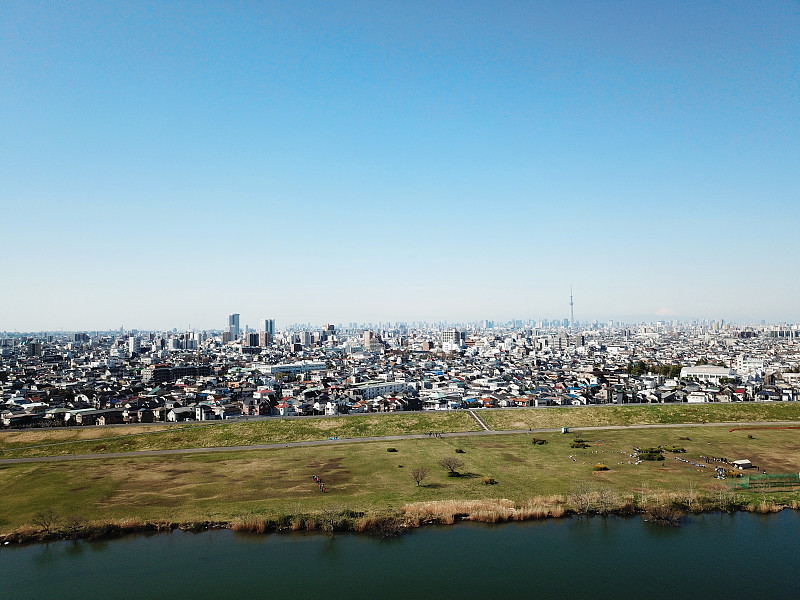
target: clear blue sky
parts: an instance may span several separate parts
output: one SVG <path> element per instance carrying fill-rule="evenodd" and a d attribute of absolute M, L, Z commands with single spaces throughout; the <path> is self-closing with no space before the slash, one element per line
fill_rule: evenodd
<path fill-rule="evenodd" d="M 576 319 L 705 317 L 732 320 L 800 321 L 800 3 L 796 2 L 144 2 L 11 2 L 0 6 L 0 200 L 2 227 L 0 330 L 223 327 L 227 313 L 240 312 L 243 325 L 265 317 L 288 322 L 507 319 L 568 317 L 569 285 L 574 284 Z"/>

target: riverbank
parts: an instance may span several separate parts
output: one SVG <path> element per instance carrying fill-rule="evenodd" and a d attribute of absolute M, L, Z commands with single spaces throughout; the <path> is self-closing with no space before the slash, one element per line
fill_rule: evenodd
<path fill-rule="evenodd" d="M 73 516 L 62 519 L 54 513 L 42 515 L 37 523 L 0 536 L 0 545 L 38 543 L 54 541 L 87 539 L 92 540 L 111 539 L 139 533 L 181 531 L 200 532 L 212 529 L 229 529 L 238 533 L 259 534 L 313 532 L 324 534 L 345 533 L 359 533 L 383 538 L 401 535 L 425 526 L 438 525 L 451 525 L 461 522 L 495 523 L 565 518 L 576 516 L 639 516 L 657 525 L 676 527 L 685 516 L 717 512 L 743 512 L 766 514 L 800 509 L 800 499 L 761 499 L 751 494 L 720 493 L 715 496 L 703 495 L 693 496 L 658 493 L 645 497 L 628 496 L 620 497 L 601 491 L 574 491 L 569 497 L 556 496 L 534 497 L 520 505 L 510 500 L 499 498 L 480 500 L 453 500 L 412 503 L 397 511 L 383 511 L 364 513 L 334 507 L 323 512 L 274 515 L 253 515 L 232 521 L 152 522 L 130 519 L 111 522 L 89 521 Z"/>

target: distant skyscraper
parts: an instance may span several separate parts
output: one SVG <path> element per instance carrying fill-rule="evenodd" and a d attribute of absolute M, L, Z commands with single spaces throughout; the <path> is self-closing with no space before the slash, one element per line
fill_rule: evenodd
<path fill-rule="evenodd" d="M 275 331 L 275 323 L 274 319 L 262 319 L 259 323 L 259 332 L 264 332 L 269 333 L 271 337 L 274 337 Z"/>
<path fill-rule="evenodd" d="M 230 335 L 232 340 L 234 340 L 238 338 L 240 331 L 240 314 L 232 314 L 228 316 L 228 325 L 227 330 Z"/>

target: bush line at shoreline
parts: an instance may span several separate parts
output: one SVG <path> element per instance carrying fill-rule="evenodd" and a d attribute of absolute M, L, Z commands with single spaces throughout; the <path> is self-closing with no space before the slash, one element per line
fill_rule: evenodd
<path fill-rule="evenodd" d="M 247 515 L 228 521 L 196 521 L 190 522 L 150 521 L 132 518 L 108 522 L 87 521 L 76 514 L 43 527 L 39 525 L 26 525 L 0 537 L 1 545 L 85 539 L 108 539 L 136 533 L 182 531 L 199 532 L 211 529 L 229 529 L 237 533 L 262 534 L 287 532 L 362 533 L 383 538 L 396 536 L 426 525 L 451 525 L 461 521 L 496 523 L 580 516 L 629 516 L 638 515 L 655 524 L 675 526 L 684 515 L 711 512 L 750 512 L 762 514 L 775 513 L 785 509 L 800 510 L 800 499 L 781 502 L 751 495 L 721 492 L 711 495 L 706 494 L 654 493 L 643 495 L 621 495 L 603 490 L 575 490 L 567 496 L 557 495 L 534 497 L 519 505 L 507 499 L 463 500 L 445 500 L 410 503 L 400 510 L 367 513 L 334 507 L 319 512 L 278 515 Z"/>

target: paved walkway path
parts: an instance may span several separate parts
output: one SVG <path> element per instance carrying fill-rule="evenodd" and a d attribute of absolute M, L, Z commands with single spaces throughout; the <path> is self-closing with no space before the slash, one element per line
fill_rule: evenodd
<path fill-rule="evenodd" d="M 330 439 L 242 446 L 234 446 L 122 452 L 112 453 L 0 459 L 0 464 L 7 464 L 93 460 L 102 460 L 120 458 L 133 458 L 147 456 L 160 456 L 245 451 L 268 450 L 286 448 L 383 441 L 393 441 L 413 439 L 430 439 L 429 434 L 409 434 L 404 435 L 352 438 Z M 715 427 L 737 428 L 746 427 L 772 427 L 791 426 L 800 427 L 800 423 L 796 421 L 785 421 L 781 422 L 743 422 L 664 424 L 616 425 L 584 427 L 569 427 L 570 432 L 636 429 Z M 443 438 L 534 433 L 559 433 L 561 428 L 545 428 L 528 430 L 504 430 L 500 431 L 490 430 L 458 432 L 442 434 Z"/>
<path fill-rule="evenodd" d="M 469 409 L 468 412 L 476 421 L 481 427 L 485 431 L 489 431 L 490 429 L 483 419 L 478 415 L 474 409 Z"/>

